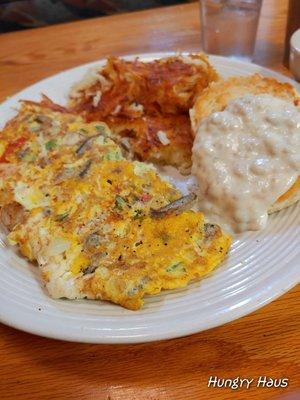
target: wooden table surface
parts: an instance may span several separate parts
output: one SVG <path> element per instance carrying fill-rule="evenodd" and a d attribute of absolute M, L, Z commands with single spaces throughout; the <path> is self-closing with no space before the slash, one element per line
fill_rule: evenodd
<path fill-rule="evenodd" d="M 0 329 L 0 399 L 80 399 L 176 400 L 275 399 L 300 388 L 300 291 L 298 287 L 256 312 L 224 326 L 184 338 L 147 344 L 133 345 L 100 345 L 76 344 L 46 339 L 20 332 L 2 325 Z M 38 80 L 79 64 L 99 59 L 109 54 L 117 55 L 135 53 L 180 50 L 200 50 L 200 35 L 197 3 L 71 23 L 44 28 L 0 35 L 0 101 Z M 281 62 L 288 0 L 264 0 L 255 55 L 255 62 L 288 74 Z M 254 379 L 263 376 L 278 378 L 289 377 L 289 387 L 285 389 L 252 387 L 247 390 L 214 389 L 206 387 L 210 375 L 225 378 L 239 377 Z M 300 399 L 299 392 L 294 399 Z"/>

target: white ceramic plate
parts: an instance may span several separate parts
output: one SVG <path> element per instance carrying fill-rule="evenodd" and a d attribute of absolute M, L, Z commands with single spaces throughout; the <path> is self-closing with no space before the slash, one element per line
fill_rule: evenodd
<path fill-rule="evenodd" d="M 143 342 L 178 337 L 221 325 L 251 312 L 268 303 L 288 290 L 300 281 L 300 205 L 296 205 L 270 217 L 267 228 L 261 232 L 243 234 L 235 239 L 227 261 L 208 277 L 183 289 L 172 291 L 166 291 L 157 296 L 148 297 L 142 310 L 133 312 L 105 302 L 54 300 L 50 299 L 42 287 L 37 268 L 27 262 L 12 249 L 5 245 L 5 236 L 2 234 L 3 244 L 0 248 L 0 319 L 4 323 L 22 330 L 48 337 L 73 341 L 97 343 L 126 343 Z M 69 87 L 81 78 L 88 68 L 95 65 L 101 65 L 101 62 L 94 62 L 63 72 L 35 84 L 12 97 L 0 106 L 0 127 L 13 116 L 19 99 L 40 100 L 40 93 L 44 93 L 56 102 L 64 104 Z M 256 72 L 292 83 L 300 92 L 300 85 L 280 75 L 253 64 L 243 63 L 220 57 L 211 57 L 211 61 L 223 77 L 234 75 L 248 75 Z M 140 56 L 148 61 L 166 54 Z"/>

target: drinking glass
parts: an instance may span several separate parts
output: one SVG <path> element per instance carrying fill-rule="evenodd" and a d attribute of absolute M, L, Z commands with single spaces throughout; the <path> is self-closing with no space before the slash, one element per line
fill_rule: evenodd
<path fill-rule="evenodd" d="M 204 51 L 208 53 L 232 57 L 248 61 L 252 60 L 262 0 L 200 0 L 201 27 L 202 33 L 202 46 Z"/>

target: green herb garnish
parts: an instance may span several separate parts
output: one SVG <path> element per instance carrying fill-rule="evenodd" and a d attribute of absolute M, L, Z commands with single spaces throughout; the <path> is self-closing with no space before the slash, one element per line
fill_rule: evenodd
<path fill-rule="evenodd" d="M 116 208 L 121 209 L 119 210 L 123 210 L 123 209 L 127 204 L 126 200 L 121 196 L 117 195 L 115 199 L 115 204 Z"/>
<path fill-rule="evenodd" d="M 69 213 L 69 211 L 66 212 L 61 214 L 58 214 L 56 220 L 59 221 L 64 221 L 67 217 L 68 219 Z"/>
<path fill-rule="evenodd" d="M 141 210 L 135 210 L 135 213 L 133 217 L 134 220 L 139 219 L 143 217 L 143 211 Z"/>
<path fill-rule="evenodd" d="M 57 141 L 53 139 L 51 140 L 49 140 L 45 145 L 45 147 L 47 151 L 51 151 L 55 148 L 57 147 Z"/>
<path fill-rule="evenodd" d="M 166 270 L 166 272 L 171 273 L 177 273 L 186 272 L 186 270 L 183 263 L 182 262 L 178 262 L 178 263 L 173 264 L 169 266 Z"/>
<path fill-rule="evenodd" d="M 96 125 L 96 129 L 98 133 L 99 132 L 100 134 L 105 135 L 106 131 L 105 127 L 101 125 Z"/>

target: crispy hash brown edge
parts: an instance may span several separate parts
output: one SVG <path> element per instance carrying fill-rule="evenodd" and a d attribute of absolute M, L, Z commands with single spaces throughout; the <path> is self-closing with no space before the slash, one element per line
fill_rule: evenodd
<path fill-rule="evenodd" d="M 69 94 L 69 107 L 82 114 L 88 121 L 100 119 L 107 123 L 111 129 L 116 139 L 121 145 L 125 141 L 131 156 L 141 161 L 153 162 L 157 164 L 174 166 L 184 175 L 189 174 L 191 167 L 191 153 L 193 138 L 188 110 L 193 103 L 196 96 L 213 81 L 217 81 L 219 77 L 215 69 L 209 62 L 208 56 L 202 53 L 186 55 L 174 55 L 159 59 L 142 61 L 138 58 L 131 60 L 113 57 L 109 57 L 105 65 L 101 67 L 94 67 L 88 71 L 81 81 L 73 85 Z M 192 70 L 184 72 L 181 78 L 177 77 L 175 68 L 175 83 L 167 86 L 166 71 L 168 67 L 172 77 L 172 63 L 179 63 L 179 67 Z M 128 87 L 128 99 L 124 102 L 123 94 L 119 93 L 118 85 Z M 113 110 L 122 109 L 121 113 L 115 111 L 107 113 L 110 101 L 115 101 L 120 94 L 121 98 L 114 105 Z M 138 105 L 136 109 L 140 107 L 141 111 L 132 112 L 126 103 L 129 99 Z M 145 98 L 150 97 L 144 103 L 140 98 L 144 90 Z M 111 93 L 115 92 L 115 96 L 111 99 Z M 153 77 L 150 68 L 153 64 Z M 148 96 L 145 90 L 150 90 Z M 151 87 L 154 87 L 154 91 L 150 91 Z M 153 81 L 153 85 L 149 84 Z"/>

